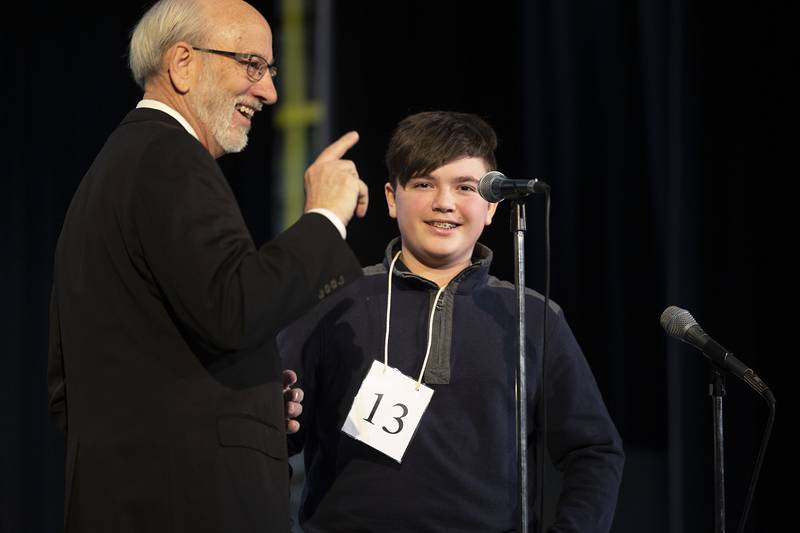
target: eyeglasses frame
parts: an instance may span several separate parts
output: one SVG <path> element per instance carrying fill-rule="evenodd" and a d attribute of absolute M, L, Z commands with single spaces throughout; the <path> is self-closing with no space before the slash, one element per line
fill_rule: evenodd
<path fill-rule="evenodd" d="M 278 68 L 275 64 L 271 64 L 264 58 L 257 54 L 252 54 L 204 48 L 192 46 L 193 50 L 219 55 L 233 59 L 247 67 L 247 75 L 250 80 L 255 83 L 261 80 L 268 71 L 272 80 L 277 76 Z M 265 67 L 254 66 L 254 62 L 262 63 Z M 262 67 L 264 69 L 259 76 L 258 73 Z"/>

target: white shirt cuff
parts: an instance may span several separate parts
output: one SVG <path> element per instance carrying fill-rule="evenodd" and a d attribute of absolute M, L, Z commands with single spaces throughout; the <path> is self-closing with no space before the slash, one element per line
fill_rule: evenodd
<path fill-rule="evenodd" d="M 326 217 L 336 228 L 339 232 L 342 237 L 342 239 L 346 239 L 346 228 L 344 224 L 336 214 L 330 210 L 322 208 L 316 208 L 306 211 L 309 213 L 318 213 Z"/>

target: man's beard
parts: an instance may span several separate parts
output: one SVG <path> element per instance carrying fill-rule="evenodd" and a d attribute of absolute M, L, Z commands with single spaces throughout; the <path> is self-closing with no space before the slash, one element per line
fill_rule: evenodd
<path fill-rule="evenodd" d="M 204 126 L 209 129 L 214 139 L 225 153 L 234 153 L 242 151 L 247 144 L 248 139 L 249 125 L 233 125 L 234 113 L 239 113 L 236 109 L 238 97 L 230 97 L 221 90 L 217 89 L 219 85 L 216 75 L 212 73 L 212 69 L 203 69 L 200 75 L 198 91 L 189 93 L 190 100 Z"/>

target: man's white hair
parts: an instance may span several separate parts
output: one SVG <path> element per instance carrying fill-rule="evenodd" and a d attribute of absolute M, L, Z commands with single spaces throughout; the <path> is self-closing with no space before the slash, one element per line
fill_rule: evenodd
<path fill-rule="evenodd" d="M 135 81 L 143 90 L 147 80 L 159 72 L 165 52 L 178 41 L 185 41 L 196 46 L 204 46 L 208 35 L 209 23 L 203 12 L 202 7 L 194 0 L 158 0 L 143 16 L 132 31 L 129 48 L 129 65 Z"/>

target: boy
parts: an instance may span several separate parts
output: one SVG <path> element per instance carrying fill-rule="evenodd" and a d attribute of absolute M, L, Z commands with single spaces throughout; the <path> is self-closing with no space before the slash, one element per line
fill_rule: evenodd
<path fill-rule="evenodd" d="M 297 369 L 305 396 L 300 432 L 290 437 L 291 453 L 304 447 L 307 476 L 299 518 L 306 532 L 341 531 L 478 532 L 515 531 L 518 495 L 515 414 L 515 296 L 513 285 L 488 275 L 492 252 L 477 241 L 485 225 L 490 223 L 497 207 L 483 200 L 476 190 L 480 177 L 495 167 L 496 136 L 491 127 L 475 115 L 447 112 L 425 112 L 406 117 L 394 132 L 386 156 L 391 182 L 384 185 L 390 216 L 397 219 L 401 238 L 390 241 L 384 262 L 364 269 L 365 276 L 338 293 L 282 334 L 279 341 L 286 366 Z M 558 306 L 551 303 L 548 330 L 549 453 L 565 475 L 554 530 L 586 533 L 610 530 L 624 461 L 621 440 L 607 412 L 591 372 Z M 528 413 L 535 413 L 540 388 L 539 375 L 543 297 L 527 289 Z"/>

